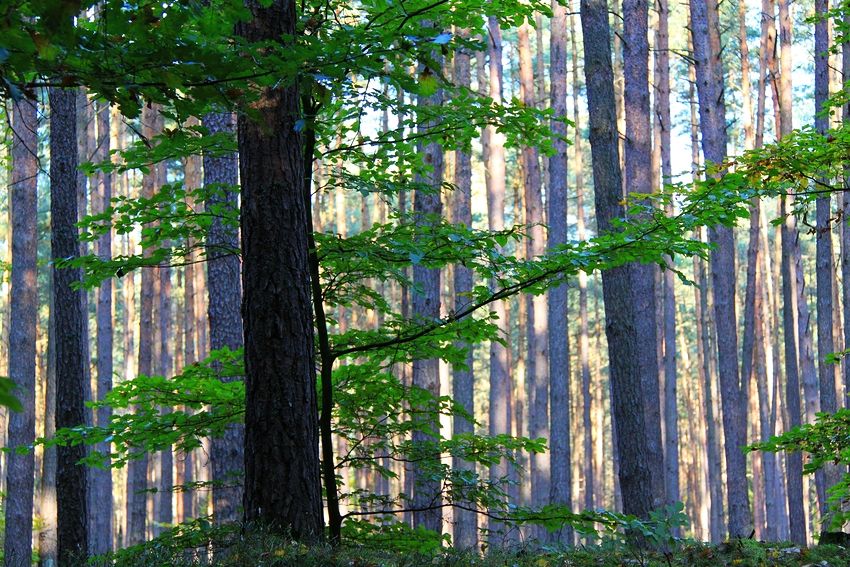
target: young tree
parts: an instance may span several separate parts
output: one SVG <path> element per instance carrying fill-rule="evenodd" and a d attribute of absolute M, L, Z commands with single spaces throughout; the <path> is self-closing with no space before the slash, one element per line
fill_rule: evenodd
<path fill-rule="evenodd" d="M 81 281 L 80 269 L 60 266 L 61 261 L 79 256 L 80 250 L 77 229 L 77 164 L 76 91 L 51 87 L 49 92 L 50 112 L 51 247 L 53 264 L 57 378 L 56 427 L 78 427 L 85 424 L 83 317 L 80 290 L 75 288 Z M 85 447 L 79 444 L 58 447 L 57 478 L 58 557 L 59 565 L 76 565 L 88 551 L 88 513 L 86 468 L 78 462 L 85 457 Z"/>
<path fill-rule="evenodd" d="M 307 216 L 302 192 L 303 152 L 297 120 L 300 114 L 298 84 L 288 80 L 282 84 L 263 88 L 253 106 L 257 117 L 239 116 L 238 135 L 242 197 L 241 218 L 246 403 L 245 426 L 245 521 L 263 523 L 276 530 L 287 530 L 294 538 L 307 540 L 321 538 L 323 521 L 319 466 L 316 380 L 313 350 L 313 330 L 309 280 Z M 296 33 L 296 4 L 291 0 L 275 0 L 269 4 L 248 0 L 251 19 L 237 24 L 237 33 L 249 41 L 277 41 Z"/>
<path fill-rule="evenodd" d="M 37 183 L 38 165 L 37 106 L 35 101 L 21 100 L 7 106 L 11 111 L 12 146 L 11 150 L 12 166 L 9 188 L 9 200 L 12 237 L 8 376 L 18 387 L 16 393 L 23 407 L 22 411 L 9 413 L 7 445 L 11 448 L 32 445 L 35 436 L 36 344 L 38 304 L 36 262 L 37 258 Z M 13 450 L 7 453 L 5 515 L 4 561 L 9 565 L 29 564 L 32 554 L 32 538 L 34 483 L 34 457 L 32 452 L 21 454 Z"/>

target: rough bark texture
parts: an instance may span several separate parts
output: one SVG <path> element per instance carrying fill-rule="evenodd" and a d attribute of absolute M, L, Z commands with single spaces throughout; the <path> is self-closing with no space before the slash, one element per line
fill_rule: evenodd
<path fill-rule="evenodd" d="M 468 227 L 472 226 L 471 200 L 472 174 L 471 154 L 458 150 L 455 154 L 455 190 L 453 194 L 453 222 Z M 473 345 L 464 342 L 456 346 L 467 349 L 466 368 L 455 367 L 452 371 L 453 383 L 452 393 L 453 399 L 473 415 Z M 453 545 L 462 548 L 475 548 L 477 543 L 477 513 L 465 510 L 454 509 Z M 455 312 L 459 312 L 469 305 L 473 282 L 472 270 L 462 265 L 454 265 Z M 470 53 L 463 50 L 454 54 L 454 81 L 457 86 L 470 87 L 471 78 Z M 473 424 L 462 417 L 456 415 L 453 419 L 453 434 L 472 434 Z M 453 466 L 458 469 L 474 469 L 468 462 L 456 458 Z"/>
<path fill-rule="evenodd" d="M 159 364 L 158 373 L 166 378 L 170 378 L 173 374 L 173 363 L 172 344 L 174 340 L 172 329 L 172 296 L 171 267 L 164 266 L 159 269 Z M 159 453 L 159 475 L 158 492 L 156 496 L 158 505 L 156 519 L 158 525 L 154 532 L 155 536 L 161 534 L 164 526 L 173 523 L 173 487 L 174 481 L 173 466 L 174 462 L 172 449 L 170 445 Z M 169 408 L 162 408 L 163 413 Z"/>
<path fill-rule="evenodd" d="M 418 150 L 430 172 L 416 176 L 417 183 L 428 185 L 428 190 L 417 190 L 413 197 L 414 222 L 425 227 L 442 213 L 440 190 L 444 167 L 443 151 L 438 142 L 419 143 Z M 441 482 L 427 478 L 428 471 L 415 463 L 411 471 L 413 478 L 413 527 L 423 527 L 440 533 L 442 529 L 441 497 Z M 411 305 L 413 318 L 429 321 L 439 318 L 441 281 L 439 269 L 430 269 L 418 264 L 413 266 L 413 279 L 416 289 L 411 289 Z M 425 389 L 435 396 L 440 396 L 439 360 L 435 359 L 415 360 L 412 367 L 412 385 Z M 419 96 L 418 105 L 422 107 L 438 107 L 442 100 L 442 92 L 438 89 L 432 96 Z M 434 438 L 422 431 L 414 431 L 413 436 L 414 443 L 432 443 Z M 422 136 L 427 136 L 427 132 L 437 124 L 433 119 L 419 124 L 418 133 Z M 439 428 L 439 423 L 434 423 L 435 428 Z M 431 458 L 438 458 L 435 453 Z"/>
<path fill-rule="evenodd" d="M 108 278 L 102 282 L 97 291 L 96 316 L 97 328 L 96 332 L 97 372 L 97 399 L 101 401 L 112 388 L 113 364 L 113 328 L 112 279 Z M 91 554 L 103 554 L 112 550 L 113 512 L 112 469 L 95 469 L 90 469 L 91 489 L 97 508 L 92 510 L 92 529 Z M 110 147 L 110 106 L 101 102 L 97 114 L 97 149 L 94 159 L 99 162 L 108 159 Z M 112 196 L 112 174 L 100 173 L 95 177 L 97 206 L 94 212 L 102 212 L 109 207 Z M 107 230 L 97 241 L 96 255 L 105 260 L 111 260 L 112 232 Z M 109 406 L 99 408 L 94 416 L 96 425 L 105 426 L 109 423 L 111 412 Z M 109 443 L 103 443 L 95 448 L 102 453 L 107 452 L 109 448 Z"/>
<path fill-rule="evenodd" d="M 22 100 L 9 105 L 13 140 L 11 150 L 12 168 L 9 186 L 9 199 L 11 230 L 11 273 L 8 377 L 17 384 L 16 394 L 23 406 L 23 412 L 9 412 L 7 447 L 30 446 L 35 439 L 36 337 L 38 314 L 37 273 L 37 181 L 38 167 L 37 110 L 35 102 Z M 32 551 L 32 529 L 34 486 L 34 456 L 32 452 L 22 454 L 12 451 L 6 454 L 6 480 L 4 556 L 6 566 L 30 565 Z"/>
<path fill-rule="evenodd" d="M 550 288 L 548 293 L 549 349 L 550 452 L 551 479 L 549 499 L 551 503 L 572 507 L 572 469 L 570 427 L 570 376 L 568 309 L 568 286 L 564 284 Z M 550 49 L 550 102 L 554 116 L 551 125 L 555 154 L 549 158 L 549 182 L 547 197 L 548 244 L 550 248 L 567 243 L 567 194 L 568 190 L 567 167 L 567 127 L 564 121 L 567 117 L 567 44 L 568 40 L 567 9 L 561 2 L 554 0 L 552 6 Z M 572 544 L 572 530 L 567 529 L 561 536 L 562 542 Z"/>
<path fill-rule="evenodd" d="M 623 11 L 630 16 L 624 19 L 623 61 L 624 68 L 625 140 L 624 152 L 626 193 L 632 197 L 653 192 L 652 184 L 649 79 L 648 8 L 647 0 L 623 0 Z M 657 508 L 664 504 L 664 455 L 662 447 L 659 379 L 657 310 L 655 277 L 657 266 L 636 263 L 629 266 L 631 281 L 637 370 L 642 386 L 647 456 L 652 483 L 652 508 Z"/>
<path fill-rule="evenodd" d="M 76 224 L 77 219 L 76 171 L 78 160 L 77 152 L 75 90 L 50 89 L 50 112 L 51 247 L 53 263 L 57 374 L 56 428 L 75 427 L 85 424 L 83 318 L 80 292 L 71 287 L 82 279 L 79 269 L 58 268 L 55 262 L 79 256 L 79 241 Z M 86 468 L 76 463 L 85 456 L 85 447 L 81 445 L 58 447 L 57 476 L 58 565 L 76 565 L 88 550 L 88 513 Z"/>
<path fill-rule="evenodd" d="M 647 518 L 654 501 L 652 471 L 649 461 L 650 451 L 647 441 L 641 377 L 638 371 L 638 356 L 629 267 L 625 266 L 603 272 L 603 290 L 610 365 L 610 379 L 613 422 L 615 426 L 615 439 L 619 460 L 619 476 L 624 512 Z M 619 155 L 607 2 L 603 0 L 582 0 L 581 9 L 590 133 L 597 219 L 599 231 L 611 230 L 611 219 L 623 216 Z"/>
<path fill-rule="evenodd" d="M 210 347 L 214 350 L 226 347 L 234 350 L 243 347 L 243 332 L 240 306 L 242 298 L 238 232 L 236 228 L 224 224 L 220 218 L 214 218 L 206 242 L 208 281 L 208 307 Z M 242 482 L 244 467 L 244 427 L 239 424 L 232 424 L 224 436 L 211 440 L 212 479 L 223 484 L 213 486 L 213 505 L 214 517 L 217 522 L 230 522 L 238 520 L 243 497 Z M 235 154 L 220 157 L 204 156 L 204 185 L 222 184 L 222 188 L 210 195 L 205 205 L 207 210 L 219 209 L 236 211 L 238 207 L 238 193 L 233 187 L 238 183 L 238 160 Z M 233 132 L 235 128 L 233 115 L 228 113 L 212 113 L 205 116 L 203 122 L 211 133 Z"/>
<path fill-rule="evenodd" d="M 508 348 L 500 342 L 491 341 L 489 352 L 490 365 L 489 382 L 489 435 L 511 434 L 513 421 L 512 384 L 508 361 Z M 487 154 L 485 177 L 487 189 L 488 228 L 492 231 L 504 230 L 506 179 L 505 150 L 505 135 L 489 125 L 484 132 Z M 501 103 L 503 78 L 502 58 L 503 52 L 500 26 L 496 16 L 488 19 L 489 95 L 497 105 Z M 498 318 L 499 334 L 507 340 L 509 336 L 508 317 L 505 300 L 493 303 L 493 310 Z M 491 482 L 497 482 L 510 476 L 509 465 L 503 461 L 490 467 L 489 476 Z M 488 527 L 496 544 L 503 543 L 504 525 L 490 517 Z"/>
<path fill-rule="evenodd" d="M 255 105 L 256 119 L 239 116 L 238 131 L 242 188 L 241 229 L 243 252 L 243 313 L 246 380 L 244 520 L 263 523 L 276 530 L 287 530 L 294 538 L 308 540 L 321 538 L 323 521 L 319 466 L 316 381 L 313 348 L 313 328 L 309 281 L 307 216 L 302 191 L 303 160 L 301 138 L 295 126 L 299 113 L 298 88 L 293 84 L 264 89 Z M 247 3 L 253 19 L 237 26 L 237 32 L 249 41 L 279 40 L 283 34 L 295 34 L 296 8 L 292 0 L 276 0 L 266 8 L 252 0 Z"/>
<path fill-rule="evenodd" d="M 527 345 L 526 370 L 526 385 L 529 397 L 528 408 L 528 435 L 532 438 L 550 438 L 548 415 L 548 320 L 546 295 L 526 296 L 527 311 L 526 322 Z M 528 238 L 526 242 L 526 258 L 531 259 L 540 256 L 545 252 L 546 238 L 544 227 L 541 175 L 539 153 L 536 147 L 526 146 L 521 149 L 521 161 L 524 195 L 525 223 L 528 227 Z M 529 37 L 530 25 L 525 21 L 518 30 L 519 72 L 521 96 L 525 107 L 535 107 L 533 71 Z M 531 505 L 537 507 L 545 505 L 549 499 L 550 485 L 549 453 L 535 453 L 530 455 Z M 538 539 L 546 539 L 548 534 L 543 528 L 531 530 Z"/>
<path fill-rule="evenodd" d="M 843 337 L 845 347 L 850 347 L 850 227 L 844 221 L 841 232 L 842 246 L 841 268 L 842 282 L 842 299 L 844 327 Z M 842 73 L 844 81 L 850 80 L 850 42 L 844 42 L 842 46 Z M 850 218 L 850 191 L 844 190 L 841 199 L 841 205 L 844 219 Z M 846 362 L 842 364 L 844 388 L 845 394 L 850 394 L 850 364 Z M 845 123 L 850 122 L 850 102 L 842 106 L 842 118 Z M 844 189 L 850 188 L 850 169 L 845 168 L 844 177 Z M 850 12 L 844 14 L 844 25 L 850 25 Z M 850 402 L 845 399 L 844 407 L 850 406 Z"/>
<path fill-rule="evenodd" d="M 739 376 L 737 326 L 735 311 L 735 248 L 732 228 L 719 226 L 709 228 L 709 239 L 717 247 L 710 254 L 717 339 L 719 376 L 727 470 L 726 479 L 729 535 L 733 537 L 747 537 L 751 524 L 745 456 L 741 449 L 746 442 L 746 407 Z M 722 163 L 726 156 L 727 139 L 724 96 L 722 91 L 723 75 L 721 64 L 717 6 L 709 0 L 690 0 L 691 14 L 691 26 L 693 37 L 703 154 L 707 163 Z"/>

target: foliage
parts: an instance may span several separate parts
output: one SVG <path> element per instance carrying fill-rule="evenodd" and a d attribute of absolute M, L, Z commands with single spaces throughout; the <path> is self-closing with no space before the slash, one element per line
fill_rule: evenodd
<path fill-rule="evenodd" d="M 783 451 L 790 452 L 801 451 L 807 453 L 810 457 L 803 465 L 804 473 L 811 474 L 829 465 L 841 466 L 845 471 L 850 462 L 850 440 L 847 433 L 850 429 L 850 409 L 842 408 L 831 414 L 822 412 L 817 414 L 815 422 L 798 426 L 765 442 L 752 445 L 748 449 L 776 452 Z M 841 480 L 836 484 L 828 488 L 828 503 L 830 510 L 830 529 L 840 530 L 844 524 L 850 522 L 850 510 L 846 507 L 850 499 L 850 473 L 845 472 Z"/>

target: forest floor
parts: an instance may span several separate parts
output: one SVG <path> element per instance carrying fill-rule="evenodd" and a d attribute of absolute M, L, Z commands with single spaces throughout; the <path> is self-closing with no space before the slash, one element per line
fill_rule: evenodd
<path fill-rule="evenodd" d="M 850 567 L 850 548 L 834 545 L 820 545 L 808 548 L 782 543 L 759 542 L 752 540 L 736 540 L 714 545 L 684 540 L 677 542 L 669 552 L 631 548 L 621 544 L 582 546 L 563 550 L 523 548 L 491 550 L 483 555 L 469 551 L 464 552 L 448 549 L 430 552 L 380 550 L 370 546 L 310 546 L 265 536 L 240 538 L 212 557 L 197 548 L 189 550 L 155 540 L 133 551 L 127 550 L 118 553 L 109 564 L 121 567 L 184 566 L 206 565 L 224 567 L 260 566 L 269 567 L 563 567 L 571 566 L 623 567 L 760 567 L 765 566 Z"/>

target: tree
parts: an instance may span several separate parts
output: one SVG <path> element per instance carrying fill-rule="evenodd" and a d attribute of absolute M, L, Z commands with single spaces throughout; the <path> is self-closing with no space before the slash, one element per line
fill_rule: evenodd
<path fill-rule="evenodd" d="M 317 406 L 309 278 L 306 205 L 302 193 L 303 157 L 300 132 L 296 125 L 300 113 L 298 86 L 290 79 L 279 85 L 263 88 L 253 108 L 257 117 L 239 116 L 238 135 L 242 195 L 241 214 L 243 305 L 246 409 L 245 420 L 245 521 L 263 523 L 276 530 L 288 530 L 295 539 L 319 539 L 322 535 L 322 504 L 319 472 Z M 264 8 L 259 2 L 248 0 L 251 20 L 238 24 L 237 33 L 249 41 L 280 41 L 281 36 L 293 36 L 296 31 L 296 4 L 291 0 L 276 0 Z"/>
<path fill-rule="evenodd" d="M 647 435 L 643 383 L 639 369 L 630 270 L 627 265 L 605 270 L 602 274 L 605 315 L 610 367 L 611 399 L 616 443 L 619 456 L 619 478 L 625 512 L 647 518 L 654 505 L 652 466 L 648 459 L 652 452 Z M 603 0 L 582 0 L 580 9 L 584 44 L 586 84 L 597 223 L 600 232 L 612 230 L 612 219 L 624 217 L 622 201 L 622 178 L 620 174 L 616 107 L 615 103 L 607 2 Z"/>
<path fill-rule="evenodd" d="M 12 167 L 9 189 L 9 197 L 12 236 L 11 299 L 10 317 L 8 375 L 16 384 L 22 410 L 10 413 L 8 424 L 8 447 L 31 446 L 35 437 L 36 341 L 38 305 L 36 263 L 38 234 L 37 229 L 38 120 L 36 101 L 20 100 L 10 106 L 13 141 L 11 153 Z M 23 454 L 12 451 L 7 454 L 5 516 L 4 560 L 7 565 L 28 565 L 32 555 L 32 536 L 34 480 L 34 455 L 30 452 Z"/>
<path fill-rule="evenodd" d="M 563 284 L 550 289 L 548 293 L 548 314 L 549 327 L 548 362 L 550 417 L 550 461 L 551 479 L 549 500 L 553 504 L 572 506 L 571 442 L 570 431 L 570 371 L 567 285 Z M 549 158 L 548 215 L 548 247 L 554 247 L 567 243 L 567 64 L 567 7 L 555 0 L 552 3 L 552 13 L 550 47 L 550 89 L 551 105 L 554 115 L 551 125 L 554 141 L 555 154 Z M 563 536 L 564 543 L 572 543 L 572 532 L 568 530 Z"/>
<path fill-rule="evenodd" d="M 83 319 L 80 291 L 75 287 L 82 282 L 80 270 L 61 265 L 68 259 L 78 257 L 80 250 L 77 229 L 77 203 L 76 184 L 77 164 L 76 91 L 69 89 L 52 88 L 49 92 L 50 114 L 51 247 L 53 264 L 57 378 L 56 427 L 78 427 L 85 424 Z M 78 462 L 85 457 L 85 447 L 80 445 L 58 447 L 57 475 L 58 565 L 76 565 L 88 551 L 88 513 L 86 468 Z"/>
<path fill-rule="evenodd" d="M 455 190 L 453 194 L 453 222 L 472 227 L 471 197 L 472 183 L 472 162 L 470 152 L 460 150 L 455 153 Z M 452 396 L 470 415 L 474 415 L 473 385 L 474 381 L 473 364 L 473 344 L 462 343 L 458 346 L 467 350 L 465 368 L 454 366 Z M 477 515 L 472 511 L 458 509 L 454 510 L 454 525 L 453 544 L 460 548 L 475 548 L 477 540 Z M 473 285 L 473 274 L 471 269 L 462 265 L 455 265 L 454 273 L 455 311 L 461 311 L 469 304 Z M 454 54 L 454 79 L 456 86 L 469 88 L 471 80 L 470 55 L 466 50 L 460 50 Z M 474 430 L 472 422 L 462 416 L 456 415 L 453 420 L 453 434 L 471 434 Z M 459 470 L 473 470 L 463 459 L 455 458 L 454 467 Z M 461 34 L 464 38 L 469 34 L 464 29 Z"/>
<path fill-rule="evenodd" d="M 719 367 L 720 388 L 727 469 L 726 479 L 729 535 L 733 537 L 747 537 L 751 522 L 746 473 L 746 460 L 742 450 L 746 437 L 744 391 L 740 383 L 735 306 L 735 251 L 732 227 L 716 226 L 709 229 L 709 240 L 716 248 L 710 253 Z M 690 0 L 691 24 L 694 49 L 703 155 L 707 164 L 722 164 L 725 160 L 727 143 L 725 105 L 722 88 L 723 72 L 721 65 L 717 6 L 710 0 Z"/>
<path fill-rule="evenodd" d="M 206 242 L 208 281 L 208 310 L 210 346 L 213 351 L 225 347 L 236 350 L 243 346 L 243 336 L 241 306 L 240 262 L 235 252 L 239 250 L 238 229 L 225 223 L 222 219 L 230 211 L 236 211 L 238 207 L 238 197 L 235 187 L 238 182 L 238 159 L 236 153 L 223 156 L 205 155 L 203 168 L 204 184 L 208 187 L 218 186 L 217 190 L 211 192 L 205 204 L 206 211 L 214 214 Z M 213 510 L 216 522 L 231 522 L 239 519 L 238 511 L 242 501 L 241 475 L 244 468 L 244 428 L 235 424 L 229 427 L 225 436 L 211 440 L 211 455 L 213 487 Z M 210 134 L 223 133 L 233 133 L 235 129 L 234 116 L 230 113 L 208 113 L 202 122 L 208 129 Z"/>

